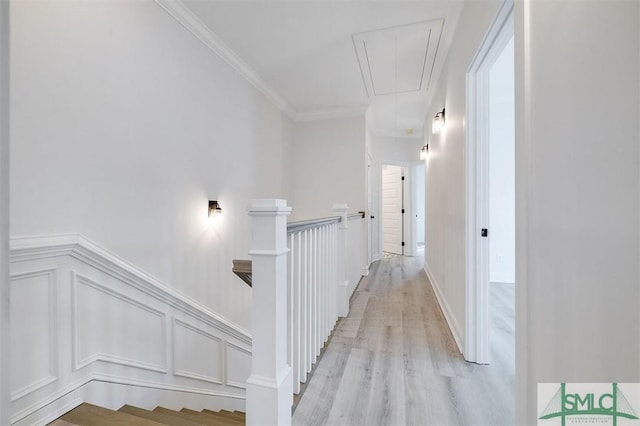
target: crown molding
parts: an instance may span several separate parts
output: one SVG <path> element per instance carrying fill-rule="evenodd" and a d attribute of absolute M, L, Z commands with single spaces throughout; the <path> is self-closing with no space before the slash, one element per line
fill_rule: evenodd
<path fill-rule="evenodd" d="M 164 10 L 230 66 L 251 84 L 266 96 L 274 105 L 291 118 L 295 120 L 296 113 L 288 103 L 261 79 L 259 75 L 247 64 L 208 27 L 180 0 L 155 0 L 155 3 Z"/>
<path fill-rule="evenodd" d="M 367 106 L 362 106 L 358 107 L 339 108 L 316 111 L 314 112 L 298 113 L 293 117 L 295 121 L 301 122 L 310 121 L 315 121 L 357 117 L 364 117 L 368 108 Z"/>
<path fill-rule="evenodd" d="M 159 6 L 223 60 L 239 74 L 262 93 L 279 109 L 294 121 L 314 121 L 364 116 L 367 106 L 329 109 L 318 111 L 301 113 L 294 110 L 292 106 L 274 90 L 218 36 L 208 27 L 180 0 L 153 0 Z"/>

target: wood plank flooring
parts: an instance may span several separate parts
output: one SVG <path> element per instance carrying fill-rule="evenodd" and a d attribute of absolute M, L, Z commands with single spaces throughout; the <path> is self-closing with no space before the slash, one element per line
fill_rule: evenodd
<path fill-rule="evenodd" d="M 439 425 L 484 425 L 489 426 L 512 425 L 514 421 L 513 287 L 504 284 L 492 285 L 492 365 L 479 365 L 465 362 L 459 353 L 422 267 L 422 258 L 396 257 L 374 263 L 369 276 L 364 278 L 353 297 L 349 317 L 341 320 L 296 409 L 293 418 L 293 425 Z"/>

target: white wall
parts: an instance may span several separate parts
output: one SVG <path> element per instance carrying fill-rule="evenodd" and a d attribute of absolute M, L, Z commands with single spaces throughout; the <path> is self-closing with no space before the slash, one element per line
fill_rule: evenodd
<path fill-rule="evenodd" d="M 295 183 L 292 219 L 301 220 L 332 216 L 331 208 L 334 203 L 347 203 L 350 213 L 366 210 L 366 188 L 365 184 L 366 170 L 365 117 L 350 118 L 302 122 L 294 123 L 293 151 L 294 177 Z"/>
<path fill-rule="evenodd" d="M 429 153 L 426 169 L 426 233 L 425 266 L 430 273 L 434 285 L 438 287 L 446 305 L 445 309 L 456 334 L 463 339 L 465 319 L 465 128 L 465 113 L 466 103 L 465 84 L 466 72 L 499 6 L 499 1 L 485 2 L 465 2 L 456 28 L 456 32 L 434 94 L 427 118 L 425 131 L 429 138 Z M 446 107 L 446 126 L 440 134 L 431 134 L 431 119 L 441 109 Z"/>
<path fill-rule="evenodd" d="M 425 243 L 425 173 L 426 173 L 424 165 L 414 166 L 414 175 L 413 186 L 415 193 L 415 207 L 416 211 L 415 215 L 416 229 L 416 239 L 417 243 Z"/>
<path fill-rule="evenodd" d="M 640 102 L 640 5 L 637 1 L 616 2 L 526 2 L 516 2 L 516 109 L 517 295 L 517 330 L 516 369 L 518 376 L 518 424 L 534 424 L 536 420 L 536 382 L 639 382 L 640 378 L 639 190 L 640 152 L 639 106 Z"/>
<path fill-rule="evenodd" d="M 290 149 L 291 123 L 270 102 L 154 2 L 97 2 L 18 2 L 12 4 L 11 189 L 11 236 L 80 232 L 176 289 L 243 327 L 249 328 L 250 289 L 231 274 L 232 258 L 247 258 L 250 222 L 245 208 L 253 197 L 293 198 L 289 180 L 291 164 L 282 154 Z M 212 228 L 207 227 L 207 199 L 219 200 L 224 210 L 223 222 Z"/>
<path fill-rule="evenodd" d="M 371 135 L 370 146 L 372 158 L 370 187 L 370 191 L 373 199 L 371 213 L 375 218 L 372 224 L 372 252 L 373 260 L 380 259 L 382 250 L 382 213 L 381 186 L 382 164 L 400 165 L 409 167 L 410 172 L 406 179 L 409 184 L 414 177 L 412 165 L 419 164 L 420 150 L 424 141 L 420 138 L 388 138 Z M 405 209 L 409 212 L 413 211 L 410 194 L 411 185 L 405 185 Z M 414 245 L 415 234 L 409 231 L 405 236 L 405 249 Z"/>
<path fill-rule="evenodd" d="M 489 102 L 490 114 L 489 133 L 490 137 L 489 148 L 489 205 L 490 215 L 489 232 L 490 254 L 490 282 L 515 283 L 515 179 L 514 160 L 515 142 L 514 67 L 513 40 L 511 40 L 504 49 L 489 72 Z"/>

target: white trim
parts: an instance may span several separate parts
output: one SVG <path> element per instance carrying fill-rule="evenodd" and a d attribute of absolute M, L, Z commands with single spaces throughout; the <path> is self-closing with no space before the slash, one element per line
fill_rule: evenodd
<path fill-rule="evenodd" d="M 252 344 L 250 333 L 214 312 L 174 290 L 164 283 L 120 257 L 86 238 L 80 234 L 61 234 L 31 237 L 15 237 L 10 240 L 10 263 L 29 260 L 42 259 L 68 255 L 121 280 L 125 283 L 195 318 L 248 345 Z"/>
<path fill-rule="evenodd" d="M 233 348 L 233 349 L 246 354 L 247 355 L 251 356 L 251 352 L 246 349 L 225 340 L 224 345 L 224 351 L 225 363 L 226 367 L 224 371 L 225 375 L 225 385 L 228 386 L 246 390 L 246 382 L 242 382 L 242 383 L 229 380 L 228 375 L 228 351 L 229 347 Z"/>
<path fill-rule="evenodd" d="M 489 239 L 480 237 L 480 229 L 489 227 L 489 207 L 488 203 L 489 185 L 489 139 L 487 122 L 489 122 L 489 70 L 514 33 L 513 22 L 513 0 L 504 0 L 486 34 L 467 71 L 466 78 L 466 92 L 467 96 L 466 109 L 466 207 L 465 230 L 465 327 L 464 356 L 467 361 L 483 364 L 490 363 L 489 323 Z"/>
<path fill-rule="evenodd" d="M 444 295 L 428 266 L 425 263 L 424 269 L 434 292 L 437 301 L 444 316 L 459 351 L 462 353 L 462 332 L 460 327 L 451 308 L 448 304 Z"/>
<path fill-rule="evenodd" d="M 360 117 L 364 117 L 368 107 L 366 106 L 362 106 L 360 107 L 339 108 L 309 112 L 300 112 L 295 114 L 294 120 L 300 122 L 313 121 L 337 119 Z"/>
<path fill-rule="evenodd" d="M 57 300 L 57 281 L 58 267 L 28 271 L 10 275 L 10 285 L 15 285 L 15 282 L 23 279 L 44 276 L 48 277 L 47 283 L 49 294 L 49 331 L 50 335 L 49 348 L 49 375 L 41 378 L 16 390 L 11 390 L 10 398 L 10 402 L 14 402 L 58 380 L 58 359 L 59 345 L 58 341 Z"/>
<path fill-rule="evenodd" d="M 183 321 L 174 317 L 172 322 L 173 356 L 173 375 L 202 381 L 222 385 L 224 384 L 224 379 L 226 368 L 226 360 L 224 356 L 225 345 L 225 341 L 219 337 L 209 333 L 185 321 Z M 215 377 L 176 368 L 177 346 L 175 342 L 176 338 L 176 333 L 177 327 L 181 327 L 192 332 L 200 335 L 212 341 L 217 342 L 220 346 L 218 353 L 219 361 L 218 368 L 222 377 Z"/>
<path fill-rule="evenodd" d="M 72 349 L 72 371 L 77 371 L 97 361 L 103 361 L 103 362 L 163 373 L 168 373 L 168 362 L 166 352 L 163 351 L 162 364 L 157 365 L 100 352 L 94 353 L 81 359 L 80 348 L 80 323 L 78 307 L 81 302 L 78 299 L 78 286 L 82 284 L 106 295 L 119 300 L 136 308 L 141 309 L 159 318 L 161 340 L 160 345 L 166 349 L 166 317 L 165 313 L 150 306 L 112 289 L 104 286 L 80 274 L 75 271 L 71 271 L 71 278 L 70 282 L 71 290 L 71 316 L 72 322 L 71 327 Z"/>
<path fill-rule="evenodd" d="M 223 392 L 213 391 L 206 389 L 176 385 L 168 385 L 164 383 L 144 380 L 127 378 L 119 376 L 97 373 L 91 373 L 73 382 L 56 392 L 20 411 L 14 414 L 10 420 L 11 424 L 15 424 L 50 404 L 94 381 L 112 384 L 125 385 L 162 390 L 203 395 L 208 396 L 227 398 L 245 400 L 245 395 Z"/>

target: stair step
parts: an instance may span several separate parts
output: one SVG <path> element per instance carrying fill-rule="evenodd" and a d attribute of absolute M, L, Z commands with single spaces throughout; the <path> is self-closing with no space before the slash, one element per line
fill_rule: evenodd
<path fill-rule="evenodd" d="M 218 412 L 238 419 L 239 419 L 243 421 L 246 421 L 246 415 L 244 412 L 234 411 L 221 410 Z"/>
<path fill-rule="evenodd" d="M 237 422 L 233 420 L 222 417 L 211 418 L 212 417 L 199 412 L 194 412 L 198 414 L 193 414 L 186 412 L 180 412 L 172 410 L 167 409 L 162 407 L 156 407 L 155 411 L 187 419 L 203 425 L 228 426 L 238 426 Z"/>
<path fill-rule="evenodd" d="M 245 413 L 234 411 L 233 412 L 225 410 L 215 411 L 205 409 L 201 412 L 208 414 L 225 417 L 228 418 L 240 421 L 243 423 L 247 422 L 246 421 L 246 417 Z"/>
<path fill-rule="evenodd" d="M 186 413 L 203 416 L 216 424 L 234 425 L 238 426 L 246 424 L 245 420 L 241 420 L 236 418 L 231 418 L 216 412 L 204 412 L 206 411 L 199 412 L 187 409 L 183 409 L 179 412 Z M 209 414 L 214 413 L 216 414 Z"/>
<path fill-rule="evenodd" d="M 57 419 L 52 422 L 47 424 L 47 426 L 75 426 L 74 424 L 60 419 Z"/>
<path fill-rule="evenodd" d="M 163 413 L 172 416 L 189 420 L 196 423 L 200 425 L 209 425 L 212 423 L 208 423 L 208 419 L 204 418 L 200 418 L 199 416 L 195 416 L 190 414 L 168 409 L 163 407 L 157 407 L 152 411 Z"/>
<path fill-rule="evenodd" d="M 123 405 L 118 411 L 122 412 L 171 426 L 201 426 L 201 423 L 197 423 L 184 418 L 177 417 L 159 412 L 147 410 L 128 405 Z"/>
<path fill-rule="evenodd" d="M 84 403 L 60 417 L 61 420 L 77 425 L 88 426 L 110 426 L 117 425 L 140 426 L 159 426 L 163 424 L 161 423 L 121 412 L 99 407 L 88 403 Z"/>

